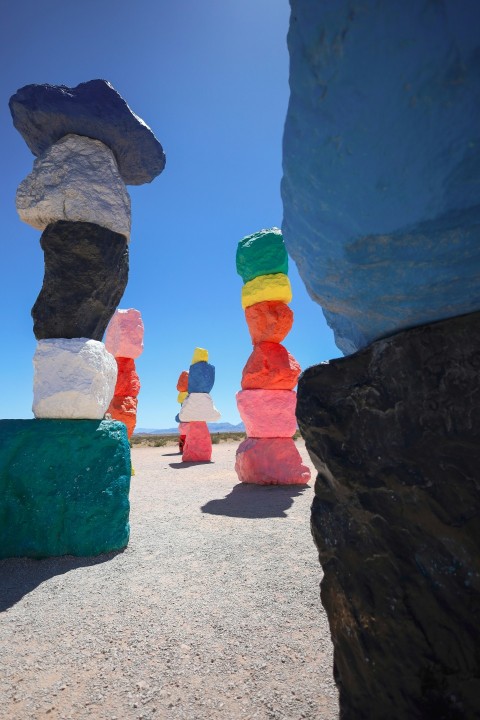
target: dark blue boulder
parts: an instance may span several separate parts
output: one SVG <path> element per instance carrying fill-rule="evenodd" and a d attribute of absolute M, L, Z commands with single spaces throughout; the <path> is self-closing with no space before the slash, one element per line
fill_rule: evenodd
<path fill-rule="evenodd" d="M 391 0 L 383 3 L 376 0 L 321 2 L 291 0 L 292 16 L 288 37 L 291 93 L 284 134 L 282 197 L 284 205 L 283 237 L 312 298 L 322 306 L 340 349 L 349 354 L 373 341 L 404 329 L 480 309 L 478 281 L 480 270 L 480 5 L 477 0 Z"/>
<path fill-rule="evenodd" d="M 9 105 L 14 125 L 34 155 L 38 156 L 62 137 L 68 134 L 75 134 L 100 140 L 112 150 L 116 158 L 121 176 L 126 184 L 137 185 L 151 182 L 165 168 L 165 155 L 162 147 L 149 127 L 132 112 L 125 101 L 108 81 L 97 79 L 80 84 L 74 88 L 44 84 L 31 84 L 20 89 L 10 98 Z"/>
<path fill-rule="evenodd" d="M 191 364 L 189 371 L 188 384 L 188 393 L 209 393 L 213 387 L 215 379 L 215 367 L 204 361 Z"/>
<path fill-rule="evenodd" d="M 181 421 L 179 417 L 179 416 L 178 412 L 177 415 L 175 417 L 175 421 L 176 423 L 180 423 Z"/>

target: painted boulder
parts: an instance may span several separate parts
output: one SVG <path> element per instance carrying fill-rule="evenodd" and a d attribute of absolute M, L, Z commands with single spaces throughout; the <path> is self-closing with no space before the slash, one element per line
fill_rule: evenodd
<path fill-rule="evenodd" d="M 187 392 L 188 390 L 188 380 L 189 372 L 187 371 L 182 371 L 178 379 L 176 389 L 180 392 Z"/>
<path fill-rule="evenodd" d="M 238 409 L 245 426 L 247 434 L 250 438 L 292 438 L 296 431 L 297 425 L 295 414 L 296 404 L 296 392 L 289 390 L 275 390 L 256 389 L 252 390 L 243 390 L 237 393 L 236 397 Z"/>
<path fill-rule="evenodd" d="M 246 438 L 238 448 L 236 454 L 235 470 L 241 482 L 264 485 L 276 485 L 305 484 L 309 482 L 311 474 L 309 468 L 304 464 L 293 439 L 289 438 Z"/>
<path fill-rule="evenodd" d="M 263 230 L 243 238 L 238 244 L 236 256 L 236 265 L 238 274 L 242 277 L 244 284 L 261 275 L 280 273 L 288 274 L 288 258 L 281 232 L 277 227 L 267 230 Z"/>
<path fill-rule="evenodd" d="M 205 361 L 203 362 L 208 362 L 209 356 L 208 350 L 204 349 L 205 348 L 196 347 L 193 354 L 191 364 L 196 364 L 194 363 Z"/>
<path fill-rule="evenodd" d="M 184 402 L 178 415 L 180 421 L 185 422 L 199 421 L 214 422 L 220 419 L 221 416 L 208 393 L 194 393 L 188 395 Z"/>
<path fill-rule="evenodd" d="M 292 390 L 296 386 L 301 369 L 299 364 L 283 345 L 271 342 L 262 342 L 255 346 L 243 370 L 241 386 L 243 390 L 250 389 L 275 389 Z"/>
<path fill-rule="evenodd" d="M 132 309 L 118 309 L 113 316 L 107 328 L 105 339 L 105 345 L 108 351 L 115 357 L 122 357 L 136 359 L 143 351 L 144 326 L 139 310 Z"/>
<path fill-rule="evenodd" d="M 188 394 L 189 393 L 185 391 L 183 392 L 179 392 L 177 396 L 177 402 L 181 404 L 183 403 L 186 398 Z"/>
<path fill-rule="evenodd" d="M 106 412 L 110 415 L 112 419 L 122 422 L 126 425 L 128 437 L 131 437 L 135 428 L 136 422 L 136 417 L 138 401 L 137 397 L 122 396 L 114 395 Z"/>
<path fill-rule="evenodd" d="M 292 293 L 289 279 L 287 275 L 279 273 L 259 276 L 245 284 L 242 289 L 242 308 L 244 309 L 256 303 L 267 301 L 280 301 L 288 304 L 292 298 Z"/>
<path fill-rule="evenodd" d="M 188 393 L 208 393 L 212 390 L 215 380 L 215 367 L 212 365 L 204 361 L 200 361 L 191 365 L 188 378 Z"/>
<path fill-rule="evenodd" d="M 281 343 L 290 331 L 292 327 L 294 316 L 293 312 L 286 303 L 279 301 L 264 301 L 248 306 L 245 310 L 245 316 L 253 345 L 263 342 L 268 342 Z"/>
<path fill-rule="evenodd" d="M 210 462 L 212 453 L 212 446 L 210 434 L 206 422 L 197 422 L 189 422 L 187 428 L 182 457 L 183 462 Z"/>
<path fill-rule="evenodd" d="M 124 396 L 137 397 L 140 391 L 140 380 L 135 367 L 135 361 L 131 358 L 117 357 L 116 359 L 118 371 L 117 376 L 117 380 L 114 393 L 115 396 Z"/>

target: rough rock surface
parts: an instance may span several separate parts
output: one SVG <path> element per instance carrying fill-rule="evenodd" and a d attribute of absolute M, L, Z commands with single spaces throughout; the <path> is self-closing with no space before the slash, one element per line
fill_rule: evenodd
<path fill-rule="evenodd" d="M 42 289 L 32 309 L 35 337 L 39 339 L 48 338 L 67 338 L 86 337 L 101 341 L 107 325 L 124 292 L 128 279 L 129 259 L 127 241 L 125 237 L 93 223 L 59 221 L 48 226 L 42 235 L 40 242 L 45 255 L 45 272 Z"/>
<path fill-rule="evenodd" d="M 105 337 L 105 344 L 109 352 L 116 357 L 128 357 L 134 359 L 140 356 L 143 351 L 143 347 L 144 327 L 141 314 L 138 310 L 132 308 L 128 309 L 117 309 L 108 326 Z"/>
<path fill-rule="evenodd" d="M 198 362 L 202 362 L 203 361 L 208 362 L 209 356 L 208 350 L 204 349 L 205 348 L 196 347 L 193 354 L 191 364 L 194 364 Z"/>
<path fill-rule="evenodd" d="M 282 344 L 271 342 L 262 342 L 255 346 L 243 370 L 241 385 L 242 389 L 277 389 L 292 390 L 296 386 L 301 369 L 299 364 Z"/>
<path fill-rule="evenodd" d="M 206 422 L 193 421 L 188 423 L 185 440 L 183 447 L 182 462 L 210 462 L 212 454 L 212 446 L 211 437 Z"/>
<path fill-rule="evenodd" d="M 251 438 L 292 438 L 297 428 L 297 423 L 295 415 L 296 399 L 296 392 L 289 390 L 275 390 L 256 389 L 252 390 L 243 390 L 237 393 L 236 397 L 239 413 L 245 425 L 247 435 Z"/>
<path fill-rule="evenodd" d="M 110 83 L 100 79 L 82 83 L 73 88 L 43 84 L 32 84 L 21 88 L 10 98 L 9 105 L 15 127 L 20 133 L 33 154 L 38 156 L 65 135 L 72 134 L 82 135 L 99 140 L 112 149 L 116 158 L 122 178 L 126 184 L 138 185 L 152 181 L 165 168 L 165 156 L 161 145 L 149 127 L 132 111 Z"/>
<path fill-rule="evenodd" d="M 130 450 L 124 426 L 117 422 L 82 420 L 0 420 L 0 557 L 40 557 L 64 555 L 90 556 L 123 548 L 127 545 L 129 536 L 129 522 Z"/>
<path fill-rule="evenodd" d="M 188 393 L 208 393 L 212 390 L 215 380 L 215 367 L 207 362 L 203 361 L 199 361 L 191 365 L 190 367 L 188 379 Z"/>
<path fill-rule="evenodd" d="M 250 306 L 245 309 L 245 316 L 253 345 L 263 342 L 274 342 L 281 343 L 290 331 L 292 327 L 294 316 L 293 312 L 286 303 L 279 301 L 263 301 Z"/>
<path fill-rule="evenodd" d="M 188 394 L 187 390 L 182 392 L 179 392 L 177 396 L 177 402 L 181 404 L 182 404 L 186 398 Z"/>
<path fill-rule="evenodd" d="M 135 368 L 135 362 L 132 358 L 116 357 L 117 369 L 117 379 L 114 392 L 114 395 L 137 397 L 141 387 L 140 380 Z"/>
<path fill-rule="evenodd" d="M 248 282 L 258 276 L 277 273 L 288 274 L 288 258 L 281 232 L 278 228 L 272 228 L 268 230 L 262 230 L 244 238 L 238 243 L 236 255 L 236 264 L 237 272 L 242 278 L 244 283 Z"/>
<path fill-rule="evenodd" d="M 338 0 L 332 4 L 293 0 L 289 38 L 291 92 L 284 137 L 282 197 L 284 208 L 283 237 L 312 298 L 321 304 L 339 347 L 348 354 L 376 339 L 409 327 L 480 309 L 477 287 L 480 263 L 480 234 L 478 192 L 480 177 L 480 74 L 477 67 L 480 50 L 478 2 L 438 3 L 428 0 L 414 3 Z"/>
<path fill-rule="evenodd" d="M 328 613 L 335 653 L 335 672 L 340 694 L 342 718 L 349 720 L 383 720 L 387 718 L 441 718 L 445 720 L 480 717 L 480 586 L 480 493 L 478 479 L 480 460 L 480 407 L 479 396 L 480 340 L 480 312 L 409 330 L 377 342 L 352 356 L 309 368 L 299 379 L 297 414 L 301 431 L 318 472 L 311 524 L 323 568 L 322 601 Z"/>
<path fill-rule="evenodd" d="M 137 397 L 114 395 L 109 405 L 107 412 L 113 420 L 116 420 L 125 424 L 127 429 L 128 438 L 131 437 L 135 429 L 138 401 Z"/>
<path fill-rule="evenodd" d="M 235 470 L 241 482 L 250 484 L 267 485 L 278 485 L 307 484 L 310 479 L 310 469 L 304 464 L 293 439 L 289 438 L 248 438 L 239 445 L 236 454 Z"/>
<path fill-rule="evenodd" d="M 103 417 L 113 396 L 117 375 L 117 365 L 114 357 L 107 352 L 103 343 L 85 338 L 72 339 L 58 338 L 39 340 L 33 359 L 34 369 L 33 391 L 34 395 L 32 410 L 36 418 L 99 419 Z"/>
<path fill-rule="evenodd" d="M 282 273 L 278 273 L 259 276 L 245 284 L 242 289 L 242 308 L 244 309 L 256 303 L 267 301 L 280 301 L 288 304 L 292 298 L 292 293 L 290 283 L 288 276 Z"/>
<path fill-rule="evenodd" d="M 199 421 L 214 422 L 220 419 L 221 415 L 213 403 L 212 399 L 208 393 L 194 393 L 188 395 L 183 404 L 178 415 L 179 421 L 184 422 Z"/>
<path fill-rule="evenodd" d="M 58 141 L 35 160 L 32 173 L 19 184 L 16 196 L 16 207 L 21 220 L 43 232 L 46 226 L 59 220 L 92 222 L 129 238 L 131 225 L 131 209 L 130 198 L 119 172 L 115 158 L 111 150 L 100 141 L 76 135 L 68 135 Z"/>
<path fill-rule="evenodd" d="M 187 392 L 188 390 L 188 378 L 189 372 L 187 371 L 182 371 L 178 379 L 176 389 L 180 392 Z"/>

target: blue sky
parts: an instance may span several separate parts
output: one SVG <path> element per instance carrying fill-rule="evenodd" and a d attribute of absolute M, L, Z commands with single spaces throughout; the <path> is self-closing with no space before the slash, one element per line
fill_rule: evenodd
<path fill-rule="evenodd" d="M 19 221 L 14 205 L 17 185 L 31 171 L 34 158 L 10 120 L 8 99 L 18 88 L 31 83 L 74 85 L 93 78 L 108 79 L 133 109 L 150 126 L 164 147 L 168 163 L 163 173 L 149 185 L 128 188 L 132 199 L 132 230 L 129 284 L 119 307 L 140 309 L 145 323 L 145 351 L 136 363 L 142 384 L 136 424 L 143 427 L 172 427 L 178 410 L 176 384 L 180 371 L 188 368 L 195 345 L 207 348 L 217 372 L 212 396 L 225 421 L 240 422 L 235 401 L 243 367 L 252 349 L 240 301 L 242 282 L 235 269 L 235 252 L 239 239 L 264 227 L 282 226 L 282 207 L 280 195 L 282 135 L 288 100 L 288 53 L 286 43 L 289 14 L 288 0 L 140 0 L 136 4 L 114 0 L 83 0 L 77 3 L 60 0 L 19 0 L 5 4 L 0 30 L 1 90 L 1 267 L 0 297 L 3 321 L 2 332 L 0 418 L 32 417 L 32 357 L 36 346 L 30 313 L 43 280 L 43 254 L 39 246 L 40 232 Z M 293 290 L 294 327 L 284 343 L 304 368 L 340 355 L 320 308 L 309 297 L 291 260 L 289 275 Z"/>

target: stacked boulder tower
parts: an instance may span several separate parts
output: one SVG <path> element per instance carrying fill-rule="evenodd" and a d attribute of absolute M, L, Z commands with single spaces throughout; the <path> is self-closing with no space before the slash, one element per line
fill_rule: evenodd
<path fill-rule="evenodd" d="M 213 403 L 210 393 L 213 387 L 215 379 L 215 367 L 208 362 L 208 351 L 197 347 L 194 352 L 188 375 L 188 393 L 183 402 L 178 417 L 181 424 L 181 430 L 185 429 L 185 439 L 182 458 L 183 462 L 210 462 L 212 453 L 212 444 L 207 422 L 214 422 L 220 419 L 221 415 Z"/>
<path fill-rule="evenodd" d="M 188 378 L 189 374 L 188 371 L 182 371 L 178 379 L 177 384 L 177 392 L 178 390 L 177 400 L 181 405 L 184 401 L 188 394 Z M 178 430 L 179 430 L 179 452 L 183 452 L 183 448 L 185 443 L 187 426 L 187 423 L 180 422 Z"/>
<path fill-rule="evenodd" d="M 128 437 L 131 437 L 135 429 L 139 394 L 141 385 L 139 377 L 136 371 L 135 361 L 143 351 L 143 345 L 144 327 L 140 312 L 132 308 L 126 310 L 118 309 L 109 323 L 105 337 L 105 346 L 108 352 L 115 357 L 117 365 L 117 378 L 113 397 L 108 408 L 107 413 L 115 420 L 121 421 L 126 425 Z"/>
<path fill-rule="evenodd" d="M 293 296 L 288 276 L 288 257 L 280 230 L 273 228 L 255 233 L 242 239 L 238 245 L 236 257 L 237 271 L 243 280 L 242 303 L 253 345 L 253 350 L 242 373 L 241 391 L 237 393 L 237 405 L 246 429 L 247 437 L 237 449 L 235 469 L 241 482 L 257 484 L 306 484 L 310 478 L 310 472 L 303 462 L 293 439 L 297 426 L 295 414 L 296 402 L 295 388 L 301 371 L 299 364 L 281 343 L 292 328 L 294 314 L 288 306 Z"/>
<path fill-rule="evenodd" d="M 16 202 L 19 217 L 42 232 L 40 243 L 44 251 L 45 267 L 43 286 L 32 310 L 37 347 L 34 355 L 33 420 L 0 420 L 0 557 L 24 556 L 93 555 L 125 547 L 129 537 L 129 489 L 131 468 L 130 451 L 125 423 L 104 418 L 119 382 L 128 385 L 130 399 L 139 391 L 138 377 L 132 368 L 123 367 L 119 376 L 116 359 L 102 343 L 103 334 L 125 290 L 129 271 L 130 199 L 125 185 L 151 182 L 166 166 L 162 147 L 146 124 L 136 116 L 112 86 L 104 80 L 94 80 L 72 87 L 30 84 L 14 93 L 9 104 L 15 126 L 36 158 L 32 173 L 18 187 Z"/>

